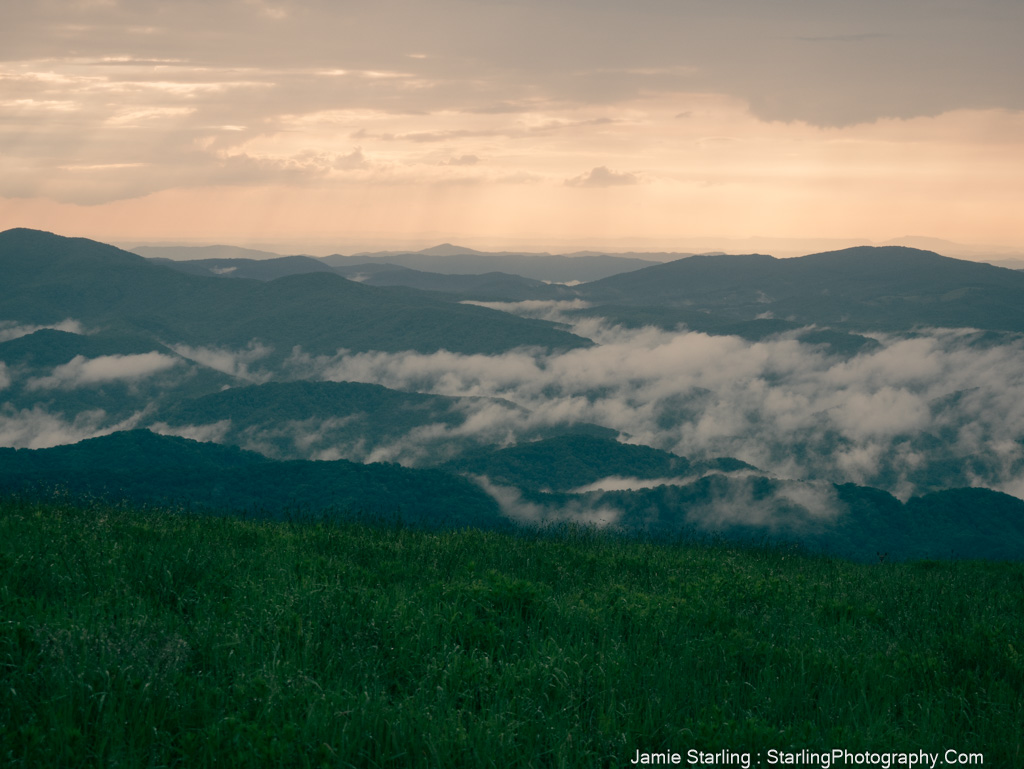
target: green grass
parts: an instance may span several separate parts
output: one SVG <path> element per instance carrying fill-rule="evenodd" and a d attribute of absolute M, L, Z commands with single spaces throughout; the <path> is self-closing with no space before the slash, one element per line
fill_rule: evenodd
<path fill-rule="evenodd" d="M 0 506 L 0 764 L 5 766 L 588 767 L 627 765 L 637 751 L 750 750 L 776 749 L 983 752 L 986 766 L 1024 767 L 1024 565 L 977 562 L 859 565 L 772 548 L 649 544 L 573 530 L 534 536 L 465 531 L 430 532 L 352 523 L 288 524 L 141 512 L 107 506 L 7 501 Z"/>

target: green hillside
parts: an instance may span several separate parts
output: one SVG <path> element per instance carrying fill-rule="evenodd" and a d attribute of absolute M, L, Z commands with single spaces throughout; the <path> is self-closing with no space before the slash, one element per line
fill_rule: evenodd
<path fill-rule="evenodd" d="M 466 526 L 503 530 L 562 521 L 599 521 L 624 537 L 672 542 L 682 537 L 719 538 L 724 541 L 784 543 L 863 562 L 874 562 L 883 552 L 890 561 L 932 559 L 1024 561 L 1024 500 L 983 488 L 949 489 L 901 501 L 882 490 L 850 484 L 809 483 L 770 477 L 734 458 L 694 462 L 670 453 L 587 434 L 562 435 L 502 449 L 480 449 L 434 468 L 411 468 L 380 462 L 278 460 L 228 446 L 133 430 L 40 450 L 0 448 L 0 493 L 49 500 L 55 491 L 70 499 L 97 498 L 134 504 L 179 507 L 209 514 L 240 513 L 278 519 L 302 515 L 341 520 L 358 514 L 436 529 Z M 610 477 L 638 479 L 642 482 L 586 492 L 580 488 Z"/>
<path fill-rule="evenodd" d="M 428 532 L 353 524 L 277 524 L 63 503 L 38 505 L 0 502 L 0 763 L 8 767 L 177 766 L 200 767 L 628 767 L 640 751 L 714 754 L 735 756 L 732 766 L 839 748 L 854 754 L 977 754 L 974 765 L 1016 767 L 1024 761 L 1024 565 L 930 562 L 907 565 L 857 565 L 776 549 L 642 544 L 573 530 L 521 536 L 473 531 Z"/>
<path fill-rule="evenodd" d="M 94 497 L 146 505 L 159 504 L 207 513 L 238 512 L 273 518 L 307 515 L 342 517 L 359 512 L 431 526 L 478 526 L 485 528 L 504 525 L 494 500 L 466 479 L 435 470 L 413 470 L 389 463 L 360 464 L 347 461 L 272 461 L 263 456 L 231 447 L 154 434 L 145 430 L 123 431 L 69 445 L 37 450 L 0 448 L 0 493 L 48 497 L 56 490 L 73 498 Z"/>
<path fill-rule="evenodd" d="M 621 443 L 613 437 L 592 435 L 569 434 L 531 442 L 522 442 L 514 446 L 494 451 L 480 450 L 451 461 L 445 467 L 454 472 L 486 476 L 493 482 L 534 490 L 570 491 L 610 476 L 630 477 L 643 479 L 676 478 L 696 474 L 752 469 L 750 465 L 732 458 L 695 462 L 671 453 L 644 446 Z"/>

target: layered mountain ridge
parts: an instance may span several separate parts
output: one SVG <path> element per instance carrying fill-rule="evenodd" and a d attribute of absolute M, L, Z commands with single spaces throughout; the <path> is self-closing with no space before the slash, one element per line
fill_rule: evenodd
<path fill-rule="evenodd" d="M 88 240 L 21 229 L 0 234 L 0 446 L 0 487 L 14 495 L 58 489 L 203 510 L 395 515 L 422 525 L 522 526 L 581 523 L 658 537 L 709 536 L 790 542 L 863 560 L 888 551 L 894 558 L 958 556 L 1024 559 L 1024 502 L 999 490 L 1024 490 L 1024 429 L 1014 405 L 1024 373 L 1024 274 L 899 246 L 854 248 L 788 259 L 760 255 L 706 254 L 653 263 L 571 286 L 493 271 L 475 274 L 431 272 L 379 261 L 344 264 L 302 257 L 164 262 Z M 489 255 L 451 248 L 417 256 L 431 260 L 486 259 Z"/>

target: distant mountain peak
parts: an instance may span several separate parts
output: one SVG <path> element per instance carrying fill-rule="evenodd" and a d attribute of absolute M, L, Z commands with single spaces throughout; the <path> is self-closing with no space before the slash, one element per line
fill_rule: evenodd
<path fill-rule="evenodd" d="M 415 253 L 430 256 L 447 256 L 470 255 L 481 255 L 485 253 L 480 251 L 447 243 L 444 243 L 439 245 L 421 250 Z"/>

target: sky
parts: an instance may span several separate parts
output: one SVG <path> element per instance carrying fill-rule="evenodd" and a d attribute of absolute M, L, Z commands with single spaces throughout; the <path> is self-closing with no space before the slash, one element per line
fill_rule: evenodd
<path fill-rule="evenodd" d="M 727 247 L 751 238 L 881 242 L 910 235 L 1024 249 L 1024 46 L 1024 4 L 1017 0 L 639 0 L 431 0 L 304 0 L 4 0 L 0 30 L 0 229 L 23 226 L 120 243 L 229 243 L 321 252 L 428 246 L 447 241 L 482 247 L 630 250 Z"/>

